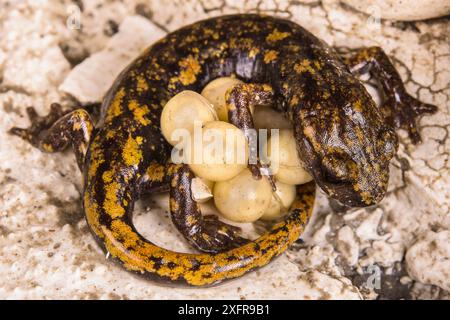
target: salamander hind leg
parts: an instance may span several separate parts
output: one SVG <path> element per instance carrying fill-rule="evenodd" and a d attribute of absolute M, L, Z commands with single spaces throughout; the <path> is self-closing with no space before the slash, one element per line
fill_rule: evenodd
<path fill-rule="evenodd" d="M 170 187 L 170 210 L 173 223 L 177 228 L 190 243 L 192 246 L 201 251 L 214 253 L 228 250 L 243 245 L 249 241 L 243 238 L 238 235 L 240 228 L 232 226 L 220 221 L 217 217 L 212 215 L 206 216 L 202 216 L 199 206 L 193 198 L 191 188 L 192 179 L 195 177 L 188 165 L 182 164 L 180 165 L 170 165 L 169 173 L 171 178 Z"/>
<path fill-rule="evenodd" d="M 83 165 L 85 156 L 94 127 L 93 123 L 87 111 L 79 109 L 65 114 L 58 103 L 52 104 L 50 113 L 46 116 L 42 117 L 38 116 L 34 108 L 32 107 L 27 108 L 27 113 L 32 125 L 28 129 L 13 127 L 10 131 L 10 133 L 21 137 L 29 142 L 34 146 L 45 152 L 52 153 L 62 151 L 71 143 L 75 153 L 78 165 L 81 169 Z"/>
<path fill-rule="evenodd" d="M 361 48 L 357 53 L 349 57 L 344 58 L 344 62 L 349 66 L 351 73 L 360 74 L 370 72 L 380 83 L 385 94 L 386 98 L 381 107 L 383 113 L 389 123 L 397 128 L 401 128 L 407 130 L 411 141 L 415 144 L 422 141 L 417 126 L 417 118 L 426 113 L 431 114 L 437 112 L 437 107 L 433 105 L 422 102 L 408 94 L 402 81 L 400 76 L 392 64 L 385 52 L 379 47 Z"/>

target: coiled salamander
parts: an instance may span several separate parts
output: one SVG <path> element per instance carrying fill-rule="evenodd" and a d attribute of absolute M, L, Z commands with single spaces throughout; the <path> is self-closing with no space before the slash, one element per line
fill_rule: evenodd
<path fill-rule="evenodd" d="M 64 114 L 58 104 L 53 104 L 49 116 L 39 117 L 32 107 L 27 109 L 32 125 L 27 129 L 12 128 L 12 133 L 20 136 L 46 152 L 62 151 L 69 143 L 73 146 L 79 166 L 84 175 L 83 205 L 87 222 L 99 245 L 125 268 L 146 277 L 197 286 L 216 284 L 226 279 L 234 278 L 263 265 L 286 250 L 299 237 L 311 214 L 315 189 L 312 183 L 298 187 L 298 199 L 293 205 L 289 216 L 255 241 L 249 241 L 238 236 L 237 229 L 210 216 L 202 217 L 199 207 L 192 198 L 190 185 L 193 175 L 188 166 L 168 164 L 171 149 L 160 132 L 160 114 L 165 103 L 178 92 L 188 89 L 199 92 L 210 81 L 217 77 L 233 75 L 247 83 L 230 89 L 226 94 L 230 120 L 244 130 L 253 126 L 248 106 L 258 102 L 271 103 L 291 120 L 299 153 L 305 166 L 321 189 L 347 206 L 368 206 L 379 202 L 385 194 L 389 175 L 388 165 L 397 148 L 397 139 L 394 128 L 406 128 L 413 143 L 420 141 L 415 120 L 420 114 L 436 112 L 436 106 L 423 103 L 408 95 L 398 74 L 380 47 L 363 48 L 350 57 L 342 57 L 332 48 L 295 23 L 269 16 L 243 14 L 211 18 L 174 31 L 151 46 L 121 73 L 103 100 L 100 121 L 95 126 L 86 110 L 80 109 Z M 177 253 L 158 247 L 140 235 L 133 226 L 131 217 L 135 201 L 144 194 L 170 188 L 170 211 L 174 224 L 194 247 L 203 252 L 198 254 Z M 377 106 L 355 75 L 368 71 L 380 81 L 386 98 L 381 108 Z"/>

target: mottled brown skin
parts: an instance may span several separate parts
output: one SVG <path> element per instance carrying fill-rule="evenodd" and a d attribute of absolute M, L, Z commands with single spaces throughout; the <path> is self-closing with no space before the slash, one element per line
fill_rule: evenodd
<path fill-rule="evenodd" d="M 257 137 L 255 133 L 253 120 L 251 114 L 250 107 L 260 105 L 271 105 L 274 101 L 274 93 L 271 86 L 267 84 L 244 83 L 236 85 L 229 89 L 226 93 L 226 101 L 228 110 L 229 122 L 242 129 L 251 147 L 257 146 Z M 250 158 L 248 167 L 255 179 L 261 179 L 265 173 L 268 178 L 274 192 L 276 189 L 275 181 L 272 175 L 268 175 L 267 166 L 262 164 L 259 160 Z M 257 150 L 250 150 L 250 157 L 257 154 Z M 267 172 L 263 172 L 265 168 Z"/>
<path fill-rule="evenodd" d="M 250 84 L 230 89 L 227 95 L 230 120 L 244 130 L 253 126 L 248 106 L 259 102 L 257 96 L 271 102 L 290 119 L 294 128 L 298 150 L 307 169 L 327 194 L 349 206 L 367 206 L 379 202 L 385 194 L 388 180 L 388 164 L 398 148 L 393 125 L 408 129 L 413 142 L 419 141 L 415 118 L 425 112 L 434 112 L 437 108 L 422 103 L 408 95 L 397 73 L 380 48 L 365 49 L 345 61 L 330 47 L 296 24 L 272 17 L 253 15 L 233 15 L 205 20 L 173 32 L 150 47 L 119 76 L 103 101 L 101 119 L 95 128 L 84 110 L 74 110 L 51 126 L 61 112 L 56 107 L 48 117 L 40 118 L 30 108 L 29 113 L 33 124 L 30 129 L 13 128 L 13 132 L 48 152 L 59 151 L 69 143 L 73 145 L 84 176 L 83 204 L 89 227 L 102 248 L 127 269 L 147 277 L 198 286 L 208 285 L 239 276 L 265 264 L 286 250 L 301 234 L 310 216 L 314 199 L 314 187 L 312 183 L 298 187 L 298 199 L 292 206 L 290 215 L 257 240 L 249 242 L 239 237 L 236 229 L 215 219 L 202 217 L 198 205 L 192 200 L 190 186 L 193 175 L 188 166 L 167 164 L 171 149 L 160 132 L 160 114 L 165 103 L 178 92 L 188 89 L 199 92 L 210 81 L 217 77 L 233 75 Z M 170 189 L 170 208 L 174 224 L 194 247 L 207 253 L 195 254 L 177 253 L 158 247 L 142 237 L 134 228 L 131 217 L 135 201 L 143 194 Z M 381 81 L 387 101 L 379 110 L 354 73 L 369 71 Z"/>

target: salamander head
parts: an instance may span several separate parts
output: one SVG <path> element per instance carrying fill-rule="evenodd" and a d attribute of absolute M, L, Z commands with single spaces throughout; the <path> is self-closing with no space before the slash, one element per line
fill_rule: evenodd
<path fill-rule="evenodd" d="M 330 196 L 336 199 L 345 205 L 354 207 L 369 206 L 377 203 L 385 196 L 389 177 L 389 162 L 395 154 L 397 147 L 397 137 L 393 128 L 386 124 L 381 113 L 372 98 L 362 85 L 353 87 L 347 92 L 341 91 L 336 96 L 320 102 L 306 111 L 300 110 L 302 125 L 295 128 L 295 132 L 299 149 L 306 166 L 314 177 L 317 184 Z"/>

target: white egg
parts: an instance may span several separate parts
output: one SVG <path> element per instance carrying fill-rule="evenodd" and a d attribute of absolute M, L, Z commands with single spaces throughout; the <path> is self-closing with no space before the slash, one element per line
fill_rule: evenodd
<path fill-rule="evenodd" d="M 267 142 L 267 153 L 271 163 L 270 167 L 277 180 L 283 183 L 292 185 L 303 184 L 312 180 L 311 176 L 304 168 L 298 154 L 296 143 L 292 130 L 285 129 L 279 130 L 278 141 L 278 147 L 276 144 L 276 135 L 272 135 Z"/>
<path fill-rule="evenodd" d="M 284 216 L 290 211 L 288 211 L 296 196 L 296 186 L 292 185 L 285 184 L 278 181 L 277 180 L 276 185 L 277 190 L 272 195 L 270 203 L 267 209 L 261 217 L 262 220 L 274 220 Z"/>
<path fill-rule="evenodd" d="M 292 127 L 289 121 L 284 117 L 282 113 L 269 106 L 260 106 L 255 109 L 253 116 L 253 121 L 256 129 L 291 129 Z"/>
<path fill-rule="evenodd" d="M 224 217 L 232 221 L 239 222 L 253 222 L 259 219 L 266 211 L 270 203 L 272 194 L 271 186 L 266 177 L 259 180 L 254 179 L 250 171 L 246 169 L 232 179 L 215 183 L 213 192 L 214 198 L 214 202 L 217 208 Z"/>
<path fill-rule="evenodd" d="M 194 124 L 196 121 L 203 124 L 208 122 L 218 120 L 217 115 L 211 103 L 205 98 L 199 94 L 193 91 L 186 90 L 179 93 L 173 97 L 168 101 L 163 109 L 161 116 L 161 131 L 166 140 L 173 145 L 180 141 L 180 135 L 187 133 L 192 134 L 194 128 Z"/>
<path fill-rule="evenodd" d="M 241 80 L 235 78 L 229 77 L 220 77 L 208 83 L 204 88 L 201 93 L 201 95 L 210 101 L 213 105 L 215 109 L 218 116 L 219 120 L 228 122 L 228 111 L 226 106 L 225 97 L 227 90 L 238 84 L 243 83 Z"/>
<path fill-rule="evenodd" d="M 205 124 L 199 133 L 196 131 L 190 144 L 190 148 L 183 147 L 183 152 L 186 152 L 185 156 L 192 170 L 197 176 L 210 181 L 222 181 L 230 179 L 234 177 L 247 167 L 249 153 L 247 141 L 243 132 L 235 126 L 229 123 L 221 121 L 213 121 Z"/>

